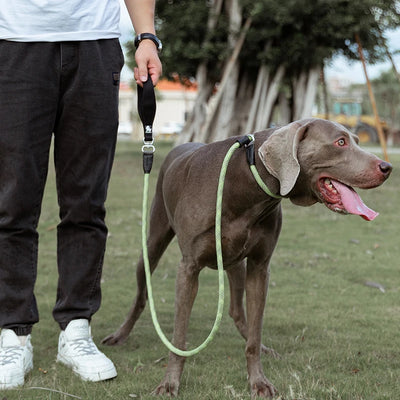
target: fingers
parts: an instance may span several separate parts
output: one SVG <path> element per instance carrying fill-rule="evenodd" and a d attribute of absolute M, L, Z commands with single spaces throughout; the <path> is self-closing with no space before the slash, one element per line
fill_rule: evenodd
<path fill-rule="evenodd" d="M 134 74 L 135 80 L 138 85 L 142 86 L 144 82 L 148 79 L 148 75 L 150 75 L 154 86 L 158 83 L 162 70 L 161 62 L 158 55 L 158 52 L 153 42 L 149 40 L 145 40 L 141 42 L 135 54 L 135 58 L 137 66 L 134 69 Z"/>

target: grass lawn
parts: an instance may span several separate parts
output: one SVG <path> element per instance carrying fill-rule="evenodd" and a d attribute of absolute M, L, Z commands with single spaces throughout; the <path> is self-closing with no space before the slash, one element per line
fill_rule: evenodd
<path fill-rule="evenodd" d="M 400 187 L 400 155 L 391 155 L 394 171 L 389 181 L 379 188 L 361 193 L 366 204 L 381 214 L 374 222 L 367 222 L 356 216 L 340 216 L 319 205 L 308 208 L 297 207 L 283 200 L 284 222 L 280 240 L 272 261 L 271 284 L 264 319 L 263 342 L 281 354 L 279 361 L 264 355 L 263 362 L 266 375 L 278 389 L 280 400 L 321 400 L 330 399 L 357 400 L 400 399 L 400 274 L 400 222 L 399 209 Z M 63 366 L 55 362 L 59 330 L 51 315 L 56 293 L 57 276 L 56 259 L 56 229 L 58 214 L 53 171 L 49 173 L 39 230 L 40 234 L 39 267 L 36 291 L 41 320 L 33 330 L 34 370 L 28 375 L 24 388 L 0 393 L 0 399 L 89 399 L 152 399 L 150 393 L 164 376 L 168 352 L 155 333 L 147 307 L 126 344 L 119 347 L 100 347 L 116 364 L 119 376 L 110 382 L 94 383 L 83 382 Z M 123 321 L 135 294 L 135 264 L 140 252 L 142 177 L 140 143 L 119 143 L 107 202 L 109 237 L 103 276 L 103 306 L 93 319 L 92 328 L 96 343 L 117 328 Z M 249 399 L 243 341 L 228 315 L 229 293 L 227 288 L 224 315 L 220 330 L 209 347 L 199 354 L 188 359 L 183 373 L 179 399 Z M 173 242 L 154 275 L 153 282 L 157 310 L 160 322 L 167 336 L 171 337 L 173 321 L 175 272 L 179 257 L 177 245 Z M 201 275 L 199 294 L 194 307 L 189 330 L 189 348 L 196 346 L 204 340 L 212 326 L 215 316 L 217 299 L 217 273 L 206 269 Z M 154 187 L 159 166 L 170 147 L 169 143 L 158 143 L 155 161 L 151 177 L 151 187 Z M 374 288 L 368 282 L 380 283 L 385 289 Z"/>

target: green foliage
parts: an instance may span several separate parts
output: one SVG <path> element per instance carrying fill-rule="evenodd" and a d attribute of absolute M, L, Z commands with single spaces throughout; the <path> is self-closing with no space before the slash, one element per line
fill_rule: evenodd
<path fill-rule="evenodd" d="M 400 83 L 392 69 L 382 73 L 378 78 L 377 78 L 372 81 L 375 96 L 377 100 L 378 112 L 380 116 L 388 121 L 392 128 L 400 129 L 400 112 L 399 108 L 400 100 Z"/>
<path fill-rule="evenodd" d="M 206 33 L 208 10 L 205 1 L 175 0 L 169 1 L 157 1 L 158 28 L 159 34 L 166 46 L 164 48 L 162 57 L 163 63 L 163 67 L 168 73 L 175 72 L 174 63 L 178 68 L 179 74 L 186 77 L 194 76 L 197 64 L 207 55 L 202 47 Z"/>
<path fill-rule="evenodd" d="M 307 70 L 314 66 L 318 66 L 339 52 L 351 59 L 358 59 L 357 49 L 354 38 L 355 33 L 359 33 L 369 62 L 375 62 L 384 57 L 380 32 L 398 26 L 400 19 L 395 0 L 365 0 L 361 1 L 341 0 L 287 0 L 283 1 L 267 0 L 242 0 L 243 20 L 248 16 L 252 16 L 252 24 L 240 56 L 241 69 L 251 74 L 263 61 L 275 68 L 283 63 L 294 76 L 301 70 Z M 164 51 L 162 57 L 165 75 L 170 77 L 176 73 L 185 78 L 195 77 L 197 66 L 205 60 L 218 78 L 224 61 L 231 52 L 227 41 L 229 32 L 228 16 L 224 7 L 215 29 L 211 32 L 207 31 L 207 22 L 213 1 L 199 0 L 157 0 L 158 32 L 164 43 Z"/>
<path fill-rule="evenodd" d="M 382 58 L 384 49 L 379 45 L 381 41 L 376 14 L 381 15 L 380 19 L 390 26 L 399 22 L 399 15 L 393 11 L 394 1 L 384 2 L 368 1 L 358 2 L 342 0 L 290 0 L 279 2 L 268 0 L 254 2 L 245 0 L 245 7 L 251 7 L 255 3 L 254 21 L 242 59 L 248 59 L 250 54 L 255 54 L 274 66 L 285 64 L 291 71 L 307 70 L 315 66 L 322 64 L 323 60 L 329 60 L 334 54 L 341 52 L 351 59 L 358 59 L 357 47 L 355 45 L 355 33 L 359 33 L 366 51 L 369 62 L 374 62 Z M 265 42 L 271 42 L 271 47 L 266 51 L 261 51 Z"/>
<path fill-rule="evenodd" d="M 400 112 L 399 108 L 400 100 L 400 83 L 395 75 L 393 70 L 389 68 L 389 70 L 382 72 L 380 76 L 372 80 L 371 82 L 378 109 L 379 116 L 386 121 L 391 128 L 400 129 Z M 366 85 L 362 84 L 352 85 L 350 90 L 354 92 L 362 95 L 363 101 L 362 106 L 363 114 L 373 115 L 373 111 L 371 105 Z"/>
<path fill-rule="evenodd" d="M 198 64 L 203 61 L 207 61 L 218 64 L 218 60 L 223 60 L 226 55 L 226 17 L 218 19 L 217 29 L 211 32 L 207 31 L 207 22 L 210 10 L 209 2 L 204 0 L 199 1 L 187 0 L 163 0 L 157 2 L 158 29 L 161 37 L 166 44 L 162 57 L 164 67 L 168 76 L 177 72 L 182 77 L 189 78 L 195 76 Z"/>

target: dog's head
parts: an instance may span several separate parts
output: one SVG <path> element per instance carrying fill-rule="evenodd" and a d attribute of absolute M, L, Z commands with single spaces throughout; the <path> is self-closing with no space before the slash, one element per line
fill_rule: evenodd
<path fill-rule="evenodd" d="M 319 202 L 323 203 L 332 211 L 359 215 L 368 220 L 374 219 L 377 213 L 367 207 L 352 187 L 367 189 L 379 186 L 389 177 L 392 169 L 391 165 L 372 154 L 363 150 L 358 144 L 358 137 L 339 124 L 321 119 L 307 119 L 294 122 L 275 131 L 262 145 L 259 149 L 259 155 L 268 172 L 280 181 L 280 194 L 285 197 L 289 197 L 294 204 L 306 206 Z"/>

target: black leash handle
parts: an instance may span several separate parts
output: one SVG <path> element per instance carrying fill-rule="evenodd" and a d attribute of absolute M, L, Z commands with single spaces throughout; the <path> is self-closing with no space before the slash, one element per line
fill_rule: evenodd
<path fill-rule="evenodd" d="M 150 173 L 153 162 L 153 155 L 155 151 L 153 135 L 153 123 L 156 111 L 156 101 L 153 83 L 151 77 L 149 76 L 146 82 L 143 83 L 143 87 L 139 86 L 137 87 L 138 103 L 138 112 L 143 125 L 144 135 L 142 150 L 143 156 L 143 167 L 144 173 Z"/>

